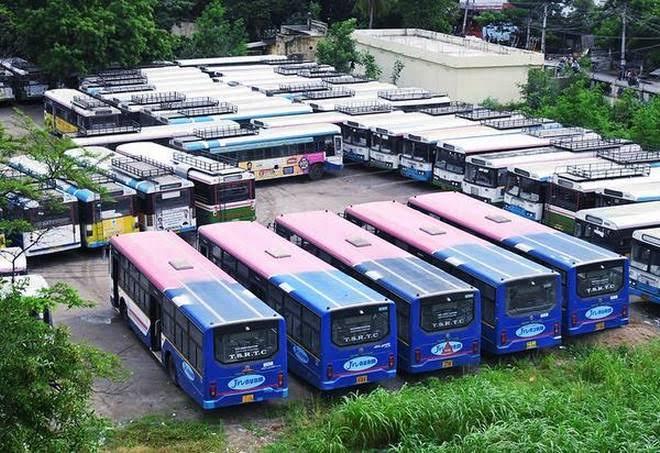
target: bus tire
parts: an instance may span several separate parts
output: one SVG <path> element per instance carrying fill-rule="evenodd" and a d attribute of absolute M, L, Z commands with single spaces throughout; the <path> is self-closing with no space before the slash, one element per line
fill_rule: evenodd
<path fill-rule="evenodd" d="M 171 354 L 168 354 L 166 360 L 166 367 L 168 375 L 175 386 L 179 386 L 176 372 L 176 368 L 173 360 Z"/>
<path fill-rule="evenodd" d="M 123 320 L 128 320 L 127 309 L 126 303 L 125 302 L 123 298 L 121 298 L 120 301 L 119 306 L 119 310 L 120 318 Z"/>
<path fill-rule="evenodd" d="M 315 164 L 313 165 L 312 165 L 308 173 L 310 180 L 315 181 L 321 179 L 323 175 L 323 165 L 321 164 Z"/>

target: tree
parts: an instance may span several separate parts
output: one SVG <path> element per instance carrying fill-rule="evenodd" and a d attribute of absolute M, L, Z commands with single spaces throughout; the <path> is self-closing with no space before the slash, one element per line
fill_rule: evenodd
<path fill-rule="evenodd" d="M 334 66 L 338 71 L 345 72 L 351 72 L 360 60 L 360 55 L 353 40 L 351 35 L 355 29 L 356 23 L 356 19 L 349 19 L 344 21 L 335 23 L 331 25 L 325 38 L 320 41 L 317 46 L 316 53 L 317 58 L 320 63 Z"/>
<path fill-rule="evenodd" d="M 398 0 L 398 6 L 402 19 L 402 26 L 409 28 L 418 28 L 445 33 L 451 33 L 457 18 L 457 2 L 453 0 Z"/>
<path fill-rule="evenodd" d="M 0 288 L 0 329 L 3 333 L 0 350 L 0 419 L 0 450 L 5 451 L 90 451 L 97 450 L 104 436 L 105 421 L 95 414 L 89 403 L 93 390 L 94 380 L 100 378 L 114 378 L 120 375 L 118 358 L 88 345 L 73 343 L 67 328 L 59 326 L 51 327 L 31 314 L 62 305 L 69 308 L 89 306 L 73 289 L 60 282 L 32 297 L 21 296 L 22 282 Z"/>
<path fill-rule="evenodd" d="M 186 56 L 191 57 L 207 57 L 244 55 L 247 50 L 246 46 L 247 36 L 243 20 L 239 19 L 234 21 L 229 21 L 225 16 L 225 9 L 221 0 L 212 0 L 207 6 L 195 23 L 196 29 L 191 39 L 186 52 Z"/>
<path fill-rule="evenodd" d="M 225 4 L 227 12 L 227 18 L 231 21 L 242 20 L 251 39 L 259 39 L 271 36 L 282 24 L 289 23 L 301 23 L 305 21 L 307 17 L 307 12 L 311 11 L 313 8 L 307 0 L 252 0 L 248 2 L 241 0 L 225 0 Z M 317 12 L 320 7 L 317 3 Z"/>
<path fill-rule="evenodd" d="M 364 69 L 364 75 L 367 79 L 371 79 L 378 80 L 382 74 L 382 70 L 380 66 L 376 63 L 373 55 L 366 51 L 360 54 L 360 63 Z"/>
<path fill-rule="evenodd" d="M 159 0 L 158 4 L 155 9 L 155 20 L 159 27 L 165 30 L 171 30 L 173 26 L 185 21 L 189 21 L 193 19 L 192 12 L 193 7 L 196 3 L 195 0 Z"/>
<path fill-rule="evenodd" d="M 642 105 L 633 115 L 631 123 L 630 138 L 641 145 L 654 150 L 660 149 L 660 97 L 656 96 L 646 104 Z"/>
<path fill-rule="evenodd" d="M 145 61 L 171 57 L 171 41 L 168 33 L 158 28 L 155 24 L 153 10 L 157 0 L 116 0 L 111 2 L 100 0 L 50 0 L 46 2 L 38 2 L 30 0 L 5 0 L 5 7 L 12 13 L 16 42 L 23 56 L 39 65 L 54 80 L 63 80 L 73 76 L 88 73 L 115 64 L 123 66 L 134 66 Z"/>
<path fill-rule="evenodd" d="M 399 79 L 401 75 L 402 70 L 405 68 L 405 64 L 399 59 L 397 58 L 394 63 L 393 66 L 391 76 L 391 83 L 395 85 L 397 84 Z"/>

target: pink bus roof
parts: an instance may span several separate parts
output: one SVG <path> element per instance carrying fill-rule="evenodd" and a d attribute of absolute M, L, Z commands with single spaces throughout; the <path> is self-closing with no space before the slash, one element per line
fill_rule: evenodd
<path fill-rule="evenodd" d="M 218 223 L 204 226 L 199 228 L 200 235 L 219 245 L 233 256 L 238 257 L 248 266 L 263 276 L 269 278 L 276 275 L 320 271 L 329 271 L 335 268 L 300 248 L 274 232 L 256 222 L 236 221 L 237 222 Z"/>
<path fill-rule="evenodd" d="M 298 235 L 308 237 L 321 248 L 341 257 L 342 261 L 354 266 L 366 261 L 394 258 L 405 258 L 410 256 L 407 252 L 374 235 L 367 232 L 358 226 L 328 211 L 313 211 L 307 212 L 280 215 L 276 221 Z M 367 241 L 369 246 L 359 246 L 353 245 L 360 241 Z M 303 228 L 305 233 L 301 234 Z"/>

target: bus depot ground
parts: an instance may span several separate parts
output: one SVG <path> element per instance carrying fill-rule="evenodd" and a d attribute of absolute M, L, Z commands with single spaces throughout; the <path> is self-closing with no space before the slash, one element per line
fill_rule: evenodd
<path fill-rule="evenodd" d="M 125 422 L 147 415 L 160 415 L 181 418 L 216 417 L 223 421 L 228 445 L 240 446 L 240 450 L 252 450 L 270 440 L 269 436 L 280 428 L 283 422 L 280 409 L 286 406 L 287 401 L 269 402 L 222 409 L 206 414 L 183 392 L 175 388 L 160 365 L 120 319 L 109 303 L 110 282 L 107 259 L 103 251 L 76 250 L 33 260 L 30 264 L 30 271 L 43 275 L 49 282 L 63 281 L 77 289 L 82 296 L 95 304 L 94 308 L 74 310 L 61 310 L 55 313 L 54 320 L 70 327 L 74 339 L 87 342 L 118 355 L 129 375 L 121 382 L 98 382 L 95 389 L 94 406 L 98 413 L 117 422 Z M 320 209 L 341 212 L 348 204 L 393 199 L 403 202 L 410 196 L 433 191 L 432 187 L 402 178 L 396 174 L 349 164 L 341 174 L 336 176 L 326 175 L 322 180 L 313 182 L 304 177 L 257 184 L 257 214 L 259 223 L 268 224 L 278 214 Z M 632 344 L 660 336 L 660 307 L 634 298 L 630 312 L 630 326 L 568 340 L 572 342 L 595 342 L 603 344 Z M 289 400 L 304 401 L 321 396 L 319 392 L 290 374 L 289 383 Z M 4 106 L 0 111 L 0 122 L 11 133 L 19 132 L 12 123 L 13 110 Z M 20 107 L 38 123 L 42 123 L 43 110 L 39 103 Z M 424 379 L 425 375 L 400 377 L 383 385 L 396 389 L 404 383 Z M 433 373 L 440 378 L 461 371 Z M 335 393 L 328 396 L 332 398 L 343 395 Z M 484 361 L 494 361 L 494 358 L 484 357 Z M 259 426 L 259 430 L 249 429 L 253 426 Z"/>

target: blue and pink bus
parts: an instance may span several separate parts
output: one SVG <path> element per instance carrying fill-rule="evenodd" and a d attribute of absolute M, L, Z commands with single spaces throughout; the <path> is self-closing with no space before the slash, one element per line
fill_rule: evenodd
<path fill-rule="evenodd" d="M 397 321 L 399 369 L 409 373 L 418 373 L 453 367 L 478 365 L 480 358 L 480 346 L 481 324 L 479 293 L 475 288 L 445 272 L 328 211 L 316 211 L 282 215 L 276 218 L 276 232 L 299 245 L 304 249 L 394 301 L 396 305 Z"/>
<path fill-rule="evenodd" d="M 476 237 L 397 202 L 391 201 L 348 206 L 343 214 L 347 219 L 440 268 L 480 290 L 482 309 L 482 349 L 494 354 L 505 354 L 526 350 L 553 347 L 561 342 L 560 278 L 556 272 Z"/>
<path fill-rule="evenodd" d="M 258 223 L 241 221 L 221 224 L 208 225 L 199 229 L 199 248 L 202 253 L 264 300 L 286 319 L 288 339 L 289 370 L 321 390 L 329 390 L 385 380 L 395 376 L 397 347 L 396 310 L 392 301 L 305 251 Z"/>
<path fill-rule="evenodd" d="M 111 267 L 112 289 L 111 302 L 140 340 L 166 369 L 171 379 L 204 409 L 209 409 L 277 398 L 284 398 L 288 395 L 285 323 L 283 318 L 208 260 L 181 238 L 172 232 L 141 232 L 112 237 Z"/>
<path fill-rule="evenodd" d="M 561 288 L 563 331 L 564 335 L 578 335 L 628 324 L 629 284 L 629 264 L 626 258 L 583 240 L 578 239 L 531 220 L 512 214 L 507 211 L 474 199 L 464 194 L 447 192 L 416 196 L 409 199 L 409 206 L 478 236 L 558 272 L 561 276 Z"/>

